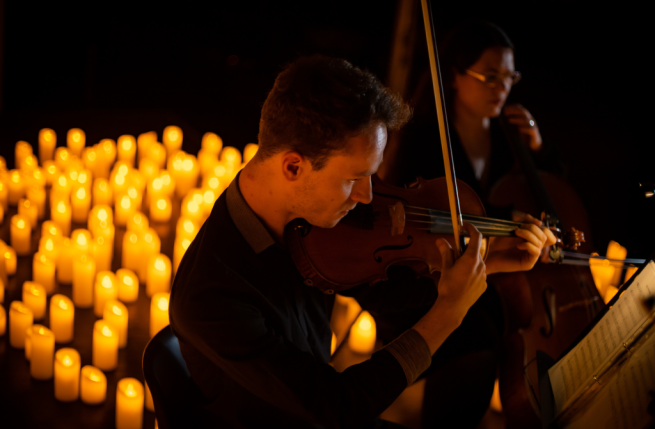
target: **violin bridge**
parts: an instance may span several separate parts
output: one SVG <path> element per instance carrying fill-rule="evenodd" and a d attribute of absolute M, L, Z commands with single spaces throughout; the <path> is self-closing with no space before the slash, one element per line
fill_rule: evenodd
<path fill-rule="evenodd" d="M 392 223 L 391 228 L 391 235 L 393 236 L 402 234 L 404 230 L 406 217 L 404 207 L 401 202 L 396 202 L 396 204 L 388 207 Z"/>

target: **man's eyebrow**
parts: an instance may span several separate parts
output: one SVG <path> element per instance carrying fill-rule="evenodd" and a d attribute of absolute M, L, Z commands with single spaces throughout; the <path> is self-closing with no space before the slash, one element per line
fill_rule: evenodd
<path fill-rule="evenodd" d="M 355 174 L 356 177 L 363 177 L 370 176 L 374 175 L 377 171 L 377 168 L 376 170 L 368 171 L 369 170 Z"/>

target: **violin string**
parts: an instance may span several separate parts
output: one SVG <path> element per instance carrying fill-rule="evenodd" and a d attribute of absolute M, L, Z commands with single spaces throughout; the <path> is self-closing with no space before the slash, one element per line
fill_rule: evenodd
<path fill-rule="evenodd" d="M 495 219 L 489 218 L 473 215 L 469 215 L 463 214 L 463 219 L 469 219 L 476 220 L 482 222 L 497 224 L 502 224 L 516 228 L 520 227 L 522 223 L 517 222 L 499 219 Z M 433 212 L 446 218 L 450 219 L 450 214 L 444 211 L 438 210 L 415 206 L 406 205 L 403 207 L 408 208 L 422 210 L 429 212 L 427 213 Z M 430 214 L 421 214 L 427 216 L 434 216 L 436 215 Z"/>
<path fill-rule="evenodd" d="M 452 225 L 445 223 L 434 223 L 429 221 L 411 220 L 411 219 L 406 221 L 406 223 L 420 223 L 425 224 L 436 225 L 438 228 L 417 228 L 412 225 L 408 225 L 409 228 L 416 229 L 421 229 L 430 230 L 436 233 L 452 233 Z M 483 235 L 500 236 L 514 236 L 514 229 L 487 228 L 481 227 L 479 229 Z"/>
<path fill-rule="evenodd" d="M 495 230 L 508 231 L 514 231 L 517 227 L 513 225 L 504 226 L 506 225 L 498 225 L 492 222 L 479 221 L 475 220 L 471 222 L 477 227 L 480 228 Z M 429 217 L 433 219 L 437 219 L 439 221 L 450 224 L 450 219 L 444 216 L 444 217 L 432 215 L 413 212 L 406 212 L 405 215 L 411 215 Z M 423 221 L 419 222 L 434 223 L 438 222 Z M 407 221 L 411 221 L 409 218 Z"/>

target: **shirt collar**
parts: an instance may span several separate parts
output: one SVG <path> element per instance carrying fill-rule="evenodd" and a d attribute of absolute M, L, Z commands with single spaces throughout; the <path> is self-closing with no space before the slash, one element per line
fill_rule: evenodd
<path fill-rule="evenodd" d="M 245 239 L 256 254 L 260 253 L 272 245 L 276 243 L 268 231 L 244 199 L 238 184 L 239 180 L 239 173 L 226 190 L 226 202 L 229 213 L 238 230 Z"/>

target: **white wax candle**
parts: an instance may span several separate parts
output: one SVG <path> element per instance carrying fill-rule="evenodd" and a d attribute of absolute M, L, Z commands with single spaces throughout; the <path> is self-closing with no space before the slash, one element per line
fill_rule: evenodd
<path fill-rule="evenodd" d="M 96 262 L 96 269 L 99 271 L 107 271 L 111 270 L 111 266 L 112 258 L 113 247 L 112 243 L 106 238 L 102 236 L 99 236 L 93 240 L 93 251 L 92 255 Z"/>
<path fill-rule="evenodd" d="M 144 393 L 143 385 L 136 378 L 123 378 L 118 383 L 116 397 L 116 429 L 141 429 L 143 421 Z"/>
<path fill-rule="evenodd" d="M 127 231 L 142 232 L 146 231 L 149 227 L 149 222 L 147 218 L 142 212 L 138 211 L 128 218 L 126 227 Z"/>
<path fill-rule="evenodd" d="M 83 222 L 87 220 L 87 216 L 91 205 L 91 196 L 89 192 L 84 187 L 80 186 L 73 191 L 71 195 L 72 220 L 79 223 Z"/>
<path fill-rule="evenodd" d="M 63 402 L 69 402 L 77 400 L 79 396 L 81 359 L 79 354 L 75 349 L 69 348 L 62 348 L 55 353 L 54 374 L 55 396 L 56 399 Z"/>
<path fill-rule="evenodd" d="M 39 147 L 39 159 L 41 163 L 42 163 L 48 160 L 52 160 L 54 156 L 54 152 L 56 145 L 56 134 L 53 129 L 45 128 L 39 131 L 38 141 Z"/>
<path fill-rule="evenodd" d="M 53 377 L 54 363 L 54 359 L 55 337 L 53 332 L 49 329 L 40 325 L 34 325 L 32 328 L 31 343 L 30 372 L 32 377 L 39 380 L 48 380 Z"/>
<path fill-rule="evenodd" d="M 153 295 L 151 300 L 150 321 L 150 338 L 154 337 L 158 332 L 169 324 L 169 305 L 170 293 L 164 292 L 160 292 Z"/>
<path fill-rule="evenodd" d="M 105 302 L 103 314 L 103 319 L 110 323 L 115 327 L 118 334 L 118 344 L 119 348 L 125 348 L 127 345 L 128 321 L 128 311 L 124 304 L 116 300 L 109 300 Z"/>
<path fill-rule="evenodd" d="M 157 164 L 152 160 L 146 157 L 145 157 L 139 161 L 139 171 L 148 184 L 151 181 L 155 178 L 159 176 L 160 170 Z"/>
<path fill-rule="evenodd" d="M 7 274 L 11 276 L 16 273 L 17 263 L 17 256 L 15 251 L 11 246 L 6 246 L 4 251 L 5 265 Z"/>
<path fill-rule="evenodd" d="M 29 220 L 29 225 L 31 229 L 36 228 L 38 220 L 38 207 L 29 200 L 24 198 L 20 198 L 18 205 L 18 214 L 23 215 Z"/>
<path fill-rule="evenodd" d="M 175 126 L 168 126 L 164 129 L 162 139 L 168 155 L 170 156 L 174 154 L 181 149 L 183 140 L 183 132 L 179 127 Z"/>
<path fill-rule="evenodd" d="M 19 256 L 28 255 L 31 249 L 31 230 L 29 220 L 26 216 L 18 214 L 13 216 L 12 215 L 10 229 L 11 245 Z"/>
<path fill-rule="evenodd" d="M 134 166 L 137 146 L 136 145 L 136 141 L 134 137 L 130 135 L 123 135 L 118 138 L 117 144 L 118 160 L 123 161 L 127 163 L 131 166 Z"/>
<path fill-rule="evenodd" d="M 50 220 L 43 222 L 42 227 L 42 234 L 41 232 L 42 237 L 46 237 L 50 236 L 55 237 L 63 237 L 63 232 L 61 228 L 54 222 Z"/>
<path fill-rule="evenodd" d="M 92 193 L 92 189 L 93 177 L 92 172 L 88 169 L 83 169 L 78 172 L 78 176 L 77 181 L 79 187 L 84 187 L 88 194 L 91 195 Z"/>
<path fill-rule="evenodd" d="M 113 212 L 110 206 L 102 204 L 93 207 L 89 213 L 88 218 L 87 224 L 89 230 L 95 233 L 94 231 L 103 221 L 109 224 L 113 224 Z"/>
<path fill-rule="evenodd" d="M 160 169 L 164 168 L 166 160 L 166 151 L 165 147 L 161 144 L 157 142 L 152 142 L 148 148 L 146 156 L 150 159 L 155 162 L 155 163 Z"/>
<path fill-rule="evenodd" d="M 35 166 L 24 172 L 25 184 L 25 193 L 31 186 L 39 186 L 43 188 L 46 186 L 45 170 L 39 167 L 35 165 Z M 36 162 L 35 158 L 32 162 Z"/>
<path fill-rule="evenodd" d="M 234 147 L 226 146 L 221 152 L 219 157 L 220 161 L 226 164 L 239 165 L 241 164 L 242 160 L 240 151 Z"/>
<path fill-rule="evenodd" d="M 82 152 L 82 157 L 83 163 L 85 168 L 92 172 L 93 176 L 98 178 L 107 179 L 107 177 L 102 175 L 105 173 L 105 165 L 98 156 L 98 151 L 96 150 L 96 146 L 84 148 Z"/>
<path fill-rule="evenodd" d="M 22 198 L 25 193 L 25 181 L 22 174 L 19 170 L 10 170 L 8 173 L 7 188 L 8 186 L 8 197 L 7 197 L 9 205 L 17 205 L 18 201 Z"/>
<path fill-rule="evenodd" d="M 94 366 L 104 371 L 111 371 L 116 369 L 118 357 L 118 334 L 115 327 L 110 323 L 104 320 L 99 320 L 94 323 L 92 354 L 92 361 Z"/>
<path fill-rule="evenodd" d="M 50 295 L 54 293 L 56 284 L 55 281 L 55 261 L 47 257 L 46 254 L 39 252 L 35 252 L 33 259 L 33 278 L 35 282 L 43 286 L 45 289 L 46 294 Z"/>
<path fill-rule="evenodd" d="M 71 188 L 72 186 L 72 182 L 66 173 L 60 173 L 56 180 L 53 182 L 52 187 L 53 192 L 56 192 L 62 195 L 70 195 Z"/>
<path fill-rule="evenodd" d="M 199 227 L 197 223 L 193 220 L 187 217 L 182 216 L 178 220 L 176 227 L 176 239 L 183 238 L 187 238 L 192 241 L 198 233 Z"/>
<path fill-rule="evenodd" d="M 55 160 L 49 160 L 42 163 L 47 186 L 51 186 L 58 177 L 60 173 L 60 171 L 54 161 Z"/>
<path fill-rule="evenodd" d="M 98 153 L 99 158 L 107 167 L 107 173 L 110 166 L 114 163 L 116 159 L 117 153 L 116 143 L 111 139 L 102 139 L 98 145 L 99 150 Z M 103 175 L 102 177 L 107 177 Z"/>
<path fill-rule="evenodd" d="M 109 271 L 102 271 L 97 273 L 95 286 L 94 309 L 94 314 L 99 317 L 102 317 L 105 304 L 108 300 L 115 300 L 117 297 L 117 283 L 115 274 Z"/>
<path fill-rule="evenodd" d="M 171 263 L 169 258 L 163 254 L 158 254 L 150 257 L 148 264 L 146 283 L 146 294 L 150 297 L 159 292 L 170 292 L 171 268 Z"/>
<path fill-rule="evenodd" d="M 6 312 L 3 306 L 0 306 L 0 336 L 1 336 L 5 335 L 6 331 L 7 321 L 7 317 Z"/>
<path fill-rule="evenodd" d="M 216 134 L 212 132 L 206 132 L 203 136 L 201 142 L 201 148 L 210 152 L 218 156 L 223 146 L 222 139 Z"/>
<path fill-rule="evenodd" d="M 149 132 L 140 134 L 137 138 L 138 158 L 140 160 L 146 156 L 148 148 L 152 143 L 157 141 L 157 134 L 154 130 Z"/>
<path fill-rule="evenodd" d="M 70 284 L 73 279 L 73 260 L 75 256 L 76 249 L 69 238 L 64 238 L 58 246 L 59 248 L 59 252 L 56 263 L 56 273 L 57 281 L 60 283 Z"/>
<path fill-rule="evenodd" d="M 195 200 L 191 194 L 183 198 L 182 202 L 181 211 L 181 216 L 193 220 L 196 224 L 201 224 L 203 216 L 204 211 L 200 208 L 203 201 L 202 198 L 198 201 Z"/>
<path fill-rule="evenodd" d="M 93 204 L 96 205 L 101 204 L 105 205 L 109 205 L 113 204 L 113 190 L 109 183 L 107 179 L 100 178 L 96 178 L 93 183 Z"/>
<path fill-rule="evenodd" d="M 82 308 L 90 308 L 93 304 L 93 296 L 94 284 L 96 273 L 96 263 L 93 257 L 86 255 L 79 255 L 73 260 L 72 277 L 72 292 L 73 300 L 76 306 Z"/>
<path fill-rule="evenodd" d="M 51 206 L 51 217 L 52 221 L 56 223 L 61 229 L 64 236 L 68 236 L 70 232 L 71 225 L 72 211 L 70 205 L 63 201 L 64 200 L 60 200 Z"/>
<path fill-rule="evenodd" d="M 195 156 L 191 155 L 186 155 L 184 160 L 181 163 L 180 169 L 175 171 L 179 173 L 174 176 L 176 183 L 176 194 L 179 198 L 183 198 L 189 190 L 197 186 L 199 171 L 199 167 Z"/>
<path fill-rule="evenodd" d="M 186 252 L 192 241 L 188 238 L 183 237 L 181 238 L 176 238 L 174 246 L 173 269 L 176 273 L 182 258 Z"/>
<path fill-rule="evenodd" d="M 165 196 L 161 196 L 152 200 L 150 206 L 150 217 L 153 222 L 167 222 L 170 220 L 172 212 L 172 204 L 169 198 Z"/>
<path fill-rule="evenodd" d="M 71 235 L 71 242 L 75 248 L 77 255 L 86 254 L 90 254 L 92 251 L 92 243 L 91 234 L 89 230 L 83 229 L 75 229 Z"/>
<path fill-rule="evenodd" d="M 37 215 L 38 219 L 43 219 L 45 215 L 45 208 L 46 194 L 45 189 L 41 186 L 37 185 L 33 185 L 28 188 L 26 192 L 27 199 L 36 206 L 37 210 Z"/>
<path fill-rule="evenodd" d="M 132 214 L 136 211 L 136 206 L 128 194 L 121 194 L 117 196 L 116 201 L 115 210 L 116 208 L 115 219 L 115 224 L 121 226 L 125 226 L 128 218 Z"/>
<path fill-rule="evenodd" d="M 56 343 L 67 343 L 73 340 L 74 330 L 74 317 L 75 309 L 72 301 L 67 297 L 60 294 L 52 296 L 50 303 L 50 328 L 54 333 Z"/>
<path fill-rule="evenodd" d="M 27 281 L 23 283 L 22 296 L 23 303 L 32 311 L 34 320 L 41 320 L 45 316 L 46 304 L 46 299 L 47 297 L 45 289 L 42 285 L 31 281 Z"/>
<path fill-rule="evenodd" d="M 219 163 L 217 155 L 205 149 L 201 149 L 198 153 L 197 158 L 200 174 L 204 177 Z"/>
<path fill-rule="evenodd" d="M 99 369 L 91 365 L 87 365 L 82 368 L 81 372 L 80 395 L 82 402 L 89 405 L 95 405 L 104 402 L 106 398 L 107 382 L 106 375 Z"/>
<path fill-rule="evenodd" d="M 122 268 L 117 270 L 116 274 L 118 285 L 118 299 L 124 302 L 130 303 L 137 300 L 139 291 L 139 281 L 133 270 Z"/>
<path fill-rule="evenodd" d="M 85 146 L 86 142 L 86 138 L 84 131 L 78 128 L 73 128 L 68 131 L 67 136 L 67 146 L 71 153 L 72 154 L 78 157 L 82 157 L 82 151 Z"/>
<path fill-rule="evenodd" d="M 110 183 L 112 187 L 115 194 L 121 194 L 126 192 L 127 188 L 131 183 L 127 176 L 130 169 L 126 163 L 120 162 L 112 171 L 110 178 Z"/>
<path fill-rule="evenodd" d="M 146 282 L 148 271 L 148 262 L 153 255 L 158 255 L 161 251 L 161 241 L 157 233 L 153 228 L 150 228 L 140 236 L 141 252 L 139 268 L 137 273 L 141 282 Z"/>
<path fill-rule="evenodd" d="M 367 311 L 363 311 L 352 327 L 350 333 L 348 340 L 348 344 L 351 350 L 356 353 L 363 354 L 372 353 L 375 345 L 376 337 L 376 327 L 374 319 Z"/>
<path fill-rule="evenodd" d="M 208 188 L 203 190 L 203 202 L 202 206 L 203 214 L 205 220 L 210 214 L 213 208 L 215 202 L 219 196 L 218 192 Z"/>
<path fill-rule="evenodd" d="M 142 236 L 136 232 L 126 232 L 123 239 L 122 252 L 122 267 L 130 269 L 136 272 L 138 272 L 142 263 L 141 246 Z"/>

